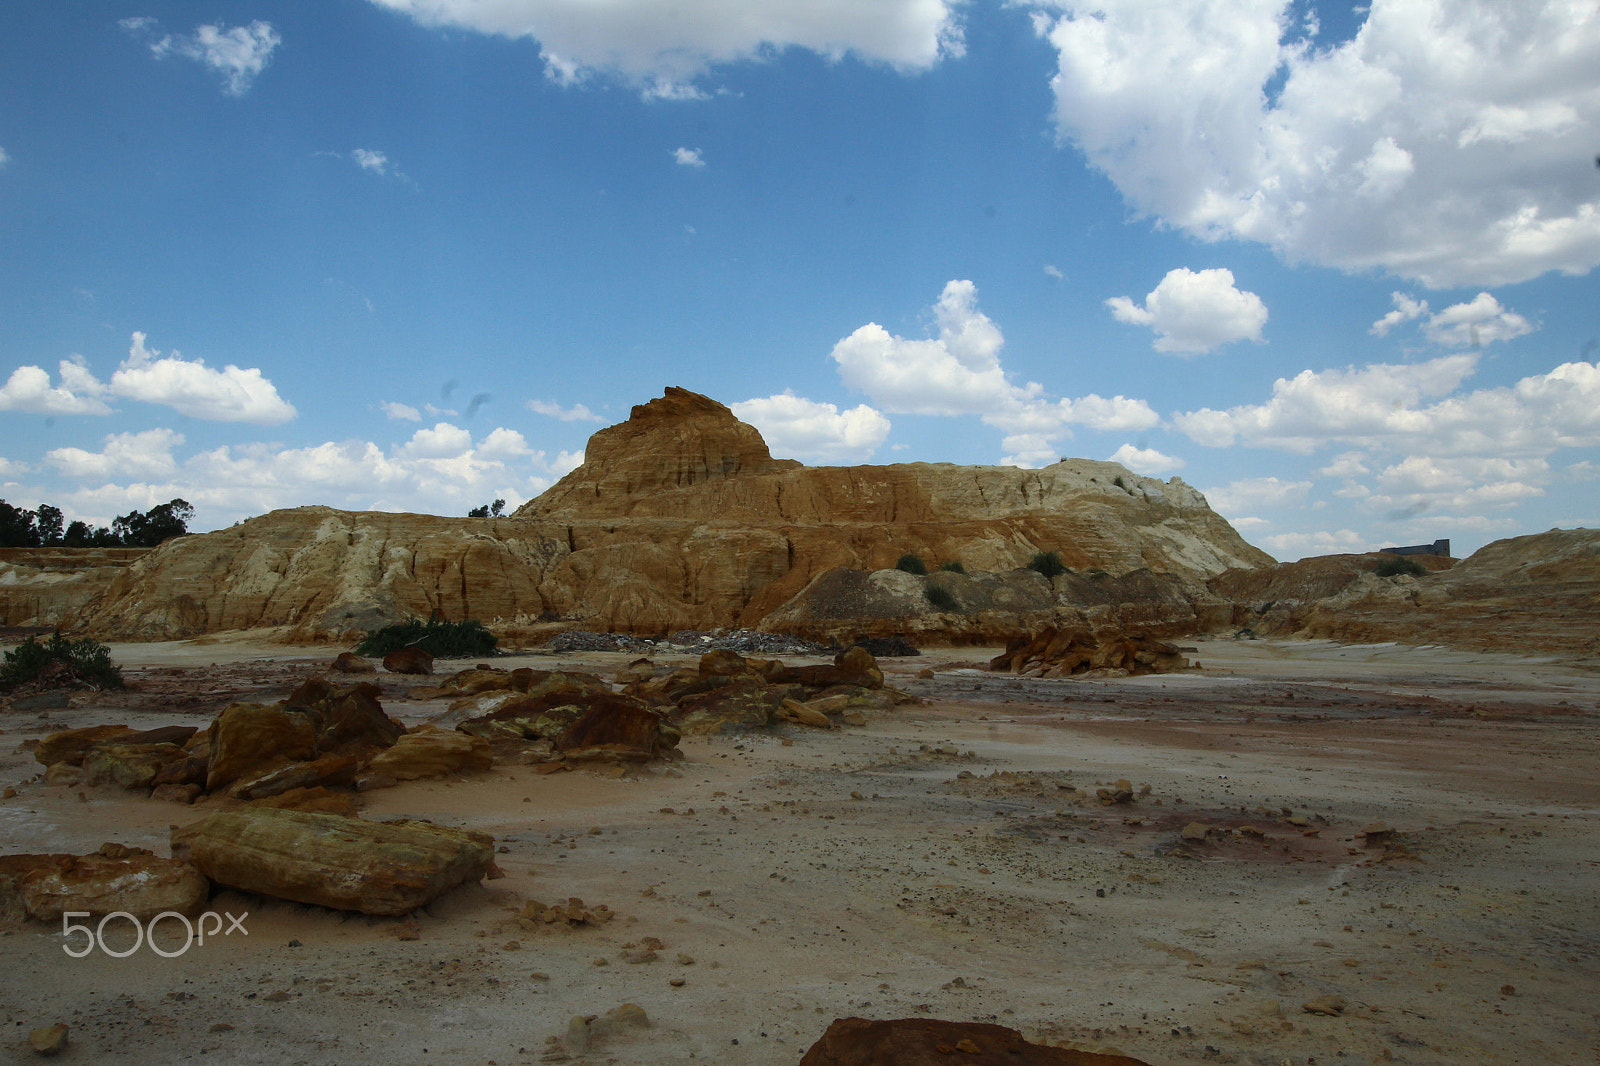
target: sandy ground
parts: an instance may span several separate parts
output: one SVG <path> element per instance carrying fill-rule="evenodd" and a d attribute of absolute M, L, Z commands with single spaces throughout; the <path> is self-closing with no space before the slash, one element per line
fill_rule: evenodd
<path fill-rule="evenodd" d="M 967 648 L 881 662 L 893 683 L 932 702 L 870 715 L 866 727 L 684 742 L 685 760 L 622 776 L 513 768 L 365 794 L 367 818 L 417 816 L 494 833 L 506 877 L 459 889 L 404 925 L 223 891 L 211 903 L 246 927 L 167 959 L 143 948 L 124 958 L 66 956 L 60 931 L 31 924 L 0 935 L 1 1061 L 31 1061 L 26 1032 L 57 1021 L 70 1025 L 72 1045 L 59 1061 L 282 1063 L 562 1062 L 569 1019 L 637 1003 L 652 1023 L 595 1040 L 583 1062 L 794 1064 L 834 1017 L 933 1017 L 1001 1022 L 1037 1040 L 1132 1054 L 1153 1063 L 1595 1063 L 1600 1057 L 1599 665 L 1393 646 L 1217 641 L 1196 645 L 1201 672 L 1121 681 L 1033 681 L 971 670 L 992 652 Z M 77 698 L 71 708 L 0 713 L 0 781 L 21 793 L 0 803 L 0 840 L 7 851 L 90 851 L 108 839 L 166 852 L 167 829 L 199 811 L 106 791 L 48 787 L 18 742 L 78 724 L 201 724 L 230 699 L 280 696 L 331 652 L 215 641 L 113 647 L 135 688 L 124 696 Z M 522 901 L 576 898 L 610 906 L 619 918 L 598 928 L 525 929 L 515 920 Z M 502 658 L 496 665 L 612 669 L 631 655 Z M 443 709 L 406 698 L 407 680 L 384 676 L 386 709 L 410 723 Z M 1129 804 L 1102 806 L 1095 793 L 1121 777 L 1149 790 Z M 1308 1014 L 1301 1005 L 1330 994 L 1344 999 L 1342 1015 Z M 1184 844 L 1179 832 L 1193 821 L 1216 827 L 1212 842 Z M 1357 833 L 1379 819 L 1398 831 L 1385 845 Z M 655 962 L 628 962 L 650 936 L 662 943 Z"/>

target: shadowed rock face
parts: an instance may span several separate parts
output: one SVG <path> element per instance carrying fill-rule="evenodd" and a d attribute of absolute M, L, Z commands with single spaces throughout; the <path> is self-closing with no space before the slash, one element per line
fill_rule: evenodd
<path fill-rule="evenodd" d="M 119 572 L 103 593 L 71 614 L 69 628 L 113 639 L 170 639 L 223 630 L 282 626 L 291 639 L 337 637 L 408 617 L 476 618 L 503 628 L 531 625 L 544 614 L 584 628 L 646 634 L 732 625 L 754 627 L 832 568 L 882 571 L 910 551 L 933 567 L 958 560 L 970 571 L 1010 571 L 1041 551 L 1056 551 L 1073 570 L 1119 576 L 1146 569 L 1177 585 L 1184 596 L 1208 598 L 1203 581 L 1231 567 L 1270 566 L 1272 559 L 1249 545 L 1185 483 L 1138 477 L 1117 464 L 1068 459 L 1041 470 L 937 464 L 811 468 L 772 457 L 757 431 L 710 398 L 674 388 L 590 438 L 585 463 L 507 519 L 472 519 L 305 508 L 275 512 L 223 531 L 173 540 Z"/>

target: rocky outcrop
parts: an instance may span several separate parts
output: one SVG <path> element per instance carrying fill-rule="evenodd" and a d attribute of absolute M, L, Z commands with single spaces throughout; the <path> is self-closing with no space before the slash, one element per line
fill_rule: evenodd
<path fill-rule="evenodd" d="M 1261 635 L 1325 638 L 1357 643 L 1396 642 L 1547 654 L 1595 655 L 1600 649 L 1600 529 L 1557 530 L 1494 542 L 1449 568 L 1417 576 L 1377 577 L 1373 572 L 1386 555 L 1321 557 L 1257 572 L 1226 572 L 1209 582 L 1214 593 L 1237 602 L 1232 623 Z M 1427 565 L 1441 565 L 1419 557 L 1411 557 Z"/>
<path fill-rule="evenodd" d="M 264 515 L 223 531 L 174 539 L 119 571 L 98 595 L 53 611 L 77 631 L 115 639 L 173 639 L 221 630 L 281 627 L 287 639 L 337 638 L 409 617 L 475 618 L 508 630 L 559 617 L 561 625 L 642 634 L 732 626 L 753 627 L 835 567 L 880 571 L 911 551 L 933 566 L 958 560 L 972 571 L 1012 571 L 1041 551 L 1056 551 L 1069 568 L 1121 577 L 1143 569 L 1193 586 L 1229 568 L 1271 565 L 1184 483 L 1139 477 L 1115 463 L 1070 459 L 1039 470 L 930 464 L 811 468 L 772 457 L 758 432 L 714 400 L 675 388 L 590 438 L 584 464 L 508 518 L 468 519 L 301 508 Z"/>
<path fill-rule="evenodd" d="M 106 592 L 120 573 L 130 564 L 148 553 L 146 548 L 0 548 L 0 626 L 39 627 L 61 625 Z"/>

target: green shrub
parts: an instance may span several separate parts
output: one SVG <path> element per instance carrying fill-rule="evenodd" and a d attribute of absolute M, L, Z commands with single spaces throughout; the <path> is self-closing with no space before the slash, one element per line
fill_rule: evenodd
<path fill-rule="evenodd" d="M 964 574 L 967 572 L 962 562 L 958 560 L 951 560 L 940 565 L 939 570 L 946 572 L 952 572 Z"/>
<path fill-rule="evenodd" d="M 386 626 L 370 634 L 355 647 L 356 654 L 378 658 L 391 651 L 407 647 L 420 647 L 436 658 L 466 658 L 496 655 L 498 639 L 478 621 L 448 622 L 436 618 L 424 623 L 416 619 Z"/>
<path fill-rule="evenodd" d="M 1404 556 L 1390 555 L 1379 562 L 1373 572 L 1377 577 L 1384 578 L 1399 576 L 1419 576 L 1427 573 L 1426 568 L 1412 559 Z"/>
<path fill-rule="evenodd" d="M 1066 567 L 1057 551 L 1037 552 L 1027 564 L 1027 568 L 1037 571 L 1047 578 L 1053 578 L 1067 572 L 1068 568 Z"/>
<path fill-rule="evenodd" d="M 50 671 L 67 684 L 84 685 L 97 689 L 125 688 L 120 669 L 111 662 L 109 647 L 87 638 L 76 641 L 65 640 L 57 630 L 48 642 L 41 643 L 31 636 L 12 651 L 5 653 L 3 666 L 0 666 L 0 690 L 10 689 L 45 675 L 53 662 L 65 664 Z"/>
<path fill-rule="evenodd" d="M 901 556 L 896 564 L 896 569 L 916 575 L 926 575 L 928 571 L 925 563 L 920 556 L 913 553 L 906 553 Z"/>
<path fill-rule="evenodd" d="M 959 602 L 951 591 L 945 587 L 934 585 L 928 585 L 924 590 L 924 595 L 928 603 L 938 610 L 944 612 L 955 612 L 960 610 Z"/>

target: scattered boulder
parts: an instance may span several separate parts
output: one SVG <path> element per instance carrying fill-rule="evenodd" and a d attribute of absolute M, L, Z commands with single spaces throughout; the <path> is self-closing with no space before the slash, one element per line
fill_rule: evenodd
<path fill-rule="evenodd" d="M 385 654 L 382 661 L 384 670 L 393 673 L 416 675 L 431 675 L 433 671 L 433 656 L 420 647 L 408 647 L 393 650 Z"/>
<path fill-rule="evenodd" d="M 235 784 L 231 791 L 235 797 L 248 800 L 262 799 L 283 794 L 292 790 L 321 786 L 340 786 L 353 784 L 357 763 L 355 758 L 334 753 L 328 753 L 308 762 L 293 763 Z"/>
<path fill-rule="evenodd" d="M 46 736 L 34 749 L 34 757 L 37 762 L 47 767 L 62 763 L 80 767 L 85 756 L 95 744 L 132 735 L 135 731 L 123 724 L 94 726 L 67 730 Z"/>
<path fill-rule="evenodd" d="M 612 758 L 627 761 L 646 761 L 660 757 L 676 747 L 679 737 L 678 731 L 667 724 L 659 713 L 641 701 L 620 695 L 608 695 L 592 699 L 586 711 L 555 739 L 554 748 L 568 759 Z"/>
<path fill-rule="evenodd" d="M 372 758 L 363 769 L 364 779 L 381 776 L 400 781 L 443 776 L 454 773 L 487 771 L 493 763 L 489 742 L 480 737 L 424 724 L 405 734 L 392 746 Z"/>
<path fill-rule="evenodd" d="M 681 700 L 669 715 L 674 725 L 685 735 L 710 735 L 728 732 L 764 729 L 771 724 L 774 716 L 783 705 L 786 694 L 773 688 L 759 677 L 747 676 L 701 693 L 692 694 Z"/>
<path fill-rule="evenodd" d="M 935 1066 L 970 1063 L 974 1066 L 1103 1066 L 1150 1066 L 1140 1060 L 1116 1054 L 1100 1054 L 1031 1043 L 1016 1030 L 993 1024 L 920 1018 L 892 1020 L 875 1020 L 853 1017 L 835 1020 L 799 1062 L 799 1066 Z"/>
<path fill-rule="evenodd" d="M 27 917 L 46 922 L 59 922 L 64 912 L 86 912 L 97 918 L 121 910 L 144 922 L 167 910 L 193 916 L 203 907 L 209 895 L 209 883 L 193 866 L 181 861 L 159 857 L 147 851 L 108 843 L 93 855 L 0 855 L 0 917 Z"/>
<path fill-rule="evenodd" d="M 346 651 L 339 654 L 330 665 L 330 670 L 340 673 L 355 674 L 375 674 L 378 670 L 369 660 L 351 651 Z"/>
<path fill-rule="evenodd" d="M 89 785 L 113 784 L 128 789 L 149 789 L 166 766 L 186 759 L 185 750 L 175 743 L 145 744 L 114 742 L 97 744 L 85 754 L 82 765 L 82 783 Z"/>
<path fill-rule="evenodd" d="M 283 704 L 268 705 L 255 703 L 237 702 L 226 707 L 210 725 L 211 754 L 205 786 L 208 792 L 216 792 L 243 778 L 256 777 L 292 762 L 309 761 L 317 756 L 316 724 L 306 712 L 291 709 Z"/>
<path fill-rule="evenodd" d="M 215 812 L 198 822 L 172 831 L 173 855 L 191 863 L 215 882 L 235 888 L 300 902 L 373 915 L 397 916 L 409 913 L 459 884 L 481 880 L 488 872 L 494 856 L 494 838 L 481 833 L 444 827 L 420 819 L 375 823 L 335 815 L 258 807 Z"/>

